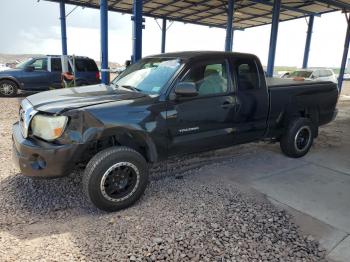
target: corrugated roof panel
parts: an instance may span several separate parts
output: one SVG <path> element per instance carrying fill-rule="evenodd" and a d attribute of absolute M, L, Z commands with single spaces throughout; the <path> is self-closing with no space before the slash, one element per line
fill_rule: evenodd
<path fill-rule="evenodd" d="M 150 17 L 161 18 L 165 17 L 171 20 L 190 23 L 194 23 L 211 26 L 225 27 L 227 18 L 226 11 L 228 0 L 144 0 L 144 15 Z M 286 20 L 303 17 L 313 13 L 317 14 L 322 13 L 345 9 L 350 10 L 350 0 L 281 0 L 281 12 L 280 17 L 281 21 Z M 234 27 L 241 28 L 246 28 L 271 23 L 273 1 L 265 0 L 235 0 Z M 133 0 L 108 0 L 109 10 L 126 13 L 132 13 L 132 6 Z M 77 5 L 95 8 L 99 8 L 99 0 L 65 0 L 67 4 Z M 60 2 L 60 0 L 47 0 L 45 1 Z"/>

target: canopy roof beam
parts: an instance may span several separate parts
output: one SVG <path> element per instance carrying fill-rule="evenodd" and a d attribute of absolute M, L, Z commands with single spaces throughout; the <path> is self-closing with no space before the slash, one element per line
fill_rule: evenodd
<path fill-rule="evenodd" d="M 317 2 L 323 3 L 329 5 L 331 5 L 344 10 L 350 10 L 350 4 L 342 2 L 335 0 L 317 0 Z"/>
<path fill-rule="evenodd" d="M 300 13 L 310 15 L 320 16 L 317 13 L 311 12 L 301 9 L 297 8 L 298 7 L 293 7 L 281 4 L 281 11 L 291 11 Z M 270 1 L 264 0 L 248 0 L 255 3 L 256 3 L 265 5 L 274 7 L 274 3 Z"/>
<path fill-rule="evenodd" d="M 162 19 L 164 18 L 171 21 L 194 24 L 205 26 L 221 28 L 226 28 L 227 6 L 228 0 L 207 1 L 201 0 L 138 0 L 143 2 L 143 16 Z M 287 21 L 312 15 L 317 16 L 322 14 L 341 10 L 345 11 L 350 9 L 350 3 L 346 3 L 342 0 L 282 0 L 280 21 Z M 273 0 L 235 0 L 234 21 L 235 26 L 234 30 L 240 29 L 240 30 L 271 23 L 271 9 L 265 6 L 273 6 Z M 132 6 L 133 0 L 107 0 L 109 10 L 123 13 L 132 14 Z M 99 0 L 65 0 L 65 4 L 71 4 L 86 7 L 96 8 L 99 9 Z M 45 0 L 59 3 L 62 0 Z M 239 22 L 241 24 L 235 25 Z"/>
<path fill-rule="evenodd" d="M 199 14 L 207 12 L 213 9 L 212 7 L 208 7 L 208 8 L 203 10 L 199 10 L 195 12 L 190 14 L 186 14 L 182 16 L 178 17 L 182 19 L 185 18 L 195 15 L 193 16 L 195 16 Z M 255 3 L 249 3 L 251 4 L 237 6 L 235 9 L 237 10 L 238 8 L 242 8 L 251 7 L 255 5 Z M 226 8 L 221 8 L 217 7 L 216 9 L 221 9 L 223 14 L 227 12 Z M 223 3 L 222 7 L 225 7 L 226 4 Z"/>

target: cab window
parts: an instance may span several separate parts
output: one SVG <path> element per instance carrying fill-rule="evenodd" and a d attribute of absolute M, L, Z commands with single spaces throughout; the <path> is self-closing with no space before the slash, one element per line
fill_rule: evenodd
<path fill-rule="evenodd" d="M 35 59 L 30 65 L 34 67 L 34 70 L 39 71 L 43 70 L 47 70 L 47 59 L 45 58 L 41 58 L 43 59 Z"/>
<path fill-rule="evenodd" d="M 240 59 L 235 62 L 235 71 L 237 78 L 237 82 L 238 90 L 252 90 L 257 89 L 260 87 L 259 76 L 259 72 L 256 64 L 254 60 L 250 59 Z"/>
<path fill-rule="evenodd" d="M 321 72 L 320 76 L 323 77 L 328 77 L 332 76 L 332 72 L 329 70 L 320 70 Z"/>
<path fill-rule="evenodd" d="M 227 67 L 226 62 L 224 61 L 221 63 L 214 63 L 197 65 L 190 69 L 182 80 L 182 81 L 186 82 L 187 81 L 195 83 L 199 95 L 213 95 L 226 93 L 228 90 Z"/>
<path fill-rule="evenodd" d="M 320 73 L 320 71 L 319 70 L 315 70 L 312 74 L 313 78 L 317 78 L 321 76 Z"/>

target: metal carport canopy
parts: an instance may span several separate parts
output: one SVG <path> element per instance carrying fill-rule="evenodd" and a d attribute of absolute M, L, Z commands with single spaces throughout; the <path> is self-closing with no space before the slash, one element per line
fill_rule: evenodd
<path fill-rule="evenodd" d="M 304 17 L 309 17 L 308 30 L 304 54 L 303 67 L 307 67 L 311 40 L 312 29 L 314 16 L 318 16 L 322 14 L 341 10 L 346 14 L 350 9 L 350 0 L 205 0 L 93 0 L 46 0 L 60 3 L 61 34 L 62 36 L 62 53 L 67 54 L 67 46 L 65 4 L 69 4 L 86 7 L 100 9 L 101 45 L 101 77 L 102 83 L 109 83 L 108 72 L 108 10 L 113 11 L 132 14 L 133 26 L 133 49 L 132 62 L 135 62 L 142 58 L 142 30 L 144 21 L 143 16 L 163 19 L 162 34 L 162 52 L 165 51 L 166 20 L 170 20 L 187 23 L 226 29 L 225 51 L 232 51 L 233 35 L 233 30 L 243 30 L 247 28 L 255 27 L 272 23 L 271 30 L 269 52 L 267 68 L 267 76 L 273 76 L 279 22 L 287 21 Z M 344 47 L 338 84 L 341 89 L 347 59 L 350 40 L 350 19 L 347 15 L 347 30 Z"/>
<path fill-rule="evenodd" d="M 165 18 L 169 20 L 181 22 L 221 28 L 226 28 L 227 16 L 227 10 L 228 0 L 218 0 L 143 0 L 143 15 L 155 18 Z M 313 15 L 317 16 L 325 13 L 342 10 L 350 10 L 350 0 L 282 0 L 281 5 L 279 21 L 281 22 L 308 16 Z M 234 7 L 234 21 L 233 19 L 234 30 L 240 30 L 262 25 L 270 24 L 272 20 L 273 1 L 265 0 L 235 0 Z M 133 0 L 108 0 L 108 9 L 111 11 L 132 14 L 133 10 Z M 66 4 L 95 8 L 100 8 L 100 0 L 65 0 Z M 49 0 L 47 1 L 60 2 L 62 0 Z"/>

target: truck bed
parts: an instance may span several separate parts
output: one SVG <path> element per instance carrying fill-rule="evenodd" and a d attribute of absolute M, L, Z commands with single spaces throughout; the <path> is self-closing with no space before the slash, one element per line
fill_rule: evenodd
<path fill-rule="evenodd" d="M 310 114 L 315 117 L 314 121 L 318 123 L 318 125 L 323 125 L 329 122 L 333 119 L 338 98 L 338 91 L 337 84 L 329 81 L 296 81 L 292 79 L 267 78 L 266 81 L 268 87 L 270 108 L 268 120 L 268 125 L 271 130 L 278 131 L 279 126 L 283 126 L 283 119 L 287 116 L 300 115 L 300 113 L 305 114 Z"/>
<path fill-rule="evenodd" d="M 270 88 L 281 87 L 302 86 L 316 85 L 321 84 L 327 83 L 331 83 L 333 82 L 317 81 L 312 81 L 308 80 L 302 81 L 297 81 L 292 79 L 280 78 L 266 78 L 266 82 L 268 87 Z"/>

